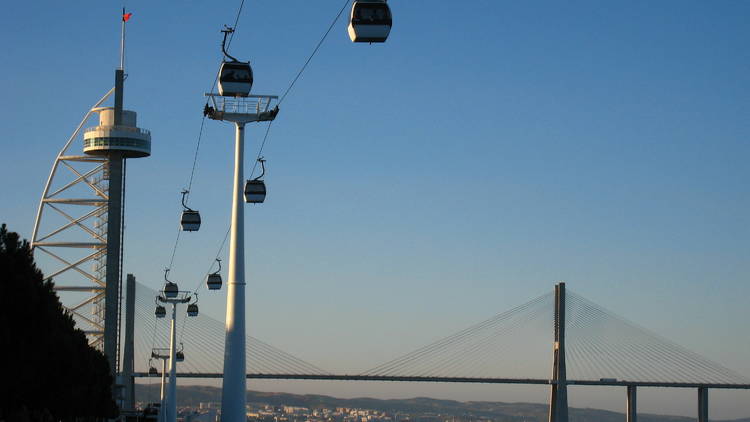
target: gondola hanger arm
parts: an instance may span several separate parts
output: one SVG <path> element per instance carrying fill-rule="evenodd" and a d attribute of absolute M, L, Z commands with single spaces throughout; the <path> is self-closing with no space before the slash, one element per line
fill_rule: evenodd
<path fill-rule="evenodd" d="M 262 170 L 260 175 L 258 176 L 254 179 L 253 180 L 257 181 L 261 180 L 264 176 L 266 171 L 265 164 L 266 160 L 262 156 L 257 159 L 257 160 L 261 165 Z"/>
<path fill-rule="evenodd" d="M 227 52 L 226 47 L 227 36 L 230 34 L 234 33 L 234 28 L 225 25 L 225 28 L 220 32 L 224 33 L 224 37 L 221 46 L 223 54 L 228 58 L 235 62 L 238 62 L 239 60 L 232 56 Z"/>
<path fill-rule="evenodd" d="M 220 258 L 216 258 L 216 262 L 217 262 L 219 267 L 218 270 L 211 274 L 219 274 L 221 270 L 221 260 Z"/>
<path fill-rule="evenodd" d="M 189 211 L 193 211 L 191 208 L 186 205 L 186 197 L 189 193 L 189 190 L 184 190 L 180 193 L 182 193 L 182 198 L 181 202 L 185 210 Z"/>

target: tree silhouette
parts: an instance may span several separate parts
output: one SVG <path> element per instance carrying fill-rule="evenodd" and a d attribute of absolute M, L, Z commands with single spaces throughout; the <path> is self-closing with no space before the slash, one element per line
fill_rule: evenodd
<path fill-rule="evenodd" d="M 117 417 L 118 409 L 112 398 L 112 380 L 107 359 L 101 352 L 89 346 L 85 334 L 75 327 L 75 322 L 62 306 L 51 281 L 44 282 L 43 274 L 35 265 L 28 242 L 20 239 L 18 233 L 8 232 L 5 223 L 0 228 L 0 344 L 4 358 L 0 359 L 0 420 L 15 421 L 90 420 Z"/>

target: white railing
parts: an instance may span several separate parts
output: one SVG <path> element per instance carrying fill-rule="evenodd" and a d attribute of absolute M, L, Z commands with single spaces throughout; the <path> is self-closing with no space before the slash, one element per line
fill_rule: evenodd
<path fill-rule="evenodd" d="M 211 99 L 212 105 L 217 112 L 244 114 L 257 114 L 263 112 L 269 111 L 273 102 L 278 99 L 278 96 L 273 95 L 249 95 L 246 97 L 227 97 L 216 94 L 207 94 Z"/>

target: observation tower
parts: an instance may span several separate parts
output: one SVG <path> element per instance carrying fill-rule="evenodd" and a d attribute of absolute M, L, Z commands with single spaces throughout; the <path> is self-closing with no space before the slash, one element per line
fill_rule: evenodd
<path fill-rule="evenodd" d="M 126 159 L 151 156 L 151 135 L 148 130 L 137 128 L 137 112 L 123 109 L 124 79 L 124 31 L 126 18 L 123 14 L 120 65 L 115 71 L 115 86 L 90 108 L 55 158 L 40 201 L 34 225 L 31 244 L 37 261 L 43 270 L 47 280 L 54 278 L 55 288 L 64 306 L 87 336 L 90 344 L 102 350 L 108 358 L 113 377 L 120 371 L 120 304 L 122 300 L 122 242 Z M 132 367 L 132 354 L 124 347 L 123 367 Z M 83 131 L 83 154 L 75 153 L 72 146 L 80 138 Z M 98 116 L 98 125 L 82 130 L 94 113 Z M 107 107 L 101 106 L 112 96 L 114 105 Z"/>

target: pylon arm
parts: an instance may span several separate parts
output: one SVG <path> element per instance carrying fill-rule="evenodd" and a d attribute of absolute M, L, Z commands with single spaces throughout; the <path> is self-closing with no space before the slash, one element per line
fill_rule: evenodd
<path fill-rule="evenodd" d="M 227 97 L 210 93 L 205 95 L 209 98 L 210 105 L 204 107 L 204 114 L 211 119 L 239 123 L 245 123 L 274 120 L 279 111 L 277 103 L 279 96 L 271 95 L 249 95 L 246 97 Z"/>

